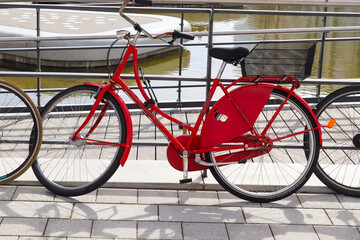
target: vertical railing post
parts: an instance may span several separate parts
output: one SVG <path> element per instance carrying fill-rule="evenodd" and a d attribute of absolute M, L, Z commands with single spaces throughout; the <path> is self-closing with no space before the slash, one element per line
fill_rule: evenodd
<path fill-rule="evenodd" d="M 322 35 L 321 46 L 319 56 L 318 74 L 318 79 L 320 79 L 322 78 L 323 60 L 324 51 L 325 45 L 325 41 L 327 33 L 325 32 L 323 32 Z M 316 93 L 316 97 L 320 97 L 321 87 L 320 83 L 319 85 L 318 83 Z M 326 19 L 327 21 L 326 14 L 323 18 L 323 27 L 326 27 Z M 327 12 L 327 7 L 324 7 L 324 12 Z"/>
<path fill-rule="evenodd" d="M 182 74 L 182 66 L 183 54 L 183 50 L 181 46 L 179 49 L 179 76 L 183 75 Z M 181 108 L 181 80 L 179 80 L 178 83 L 178 88 L 177 93 L 178 91 L 178 97 L 177 101 L 178 103 L 178 107 Z M 181 31 L 185 30 L 184 29 L 184 12 L 181 12 Z M 183 43 L 183 39 L 181 37 L 180 42 L 181 45 Z M 183 7 L 183 5 L 180 6 Z"/>
<path fill-rule="evenodd" d="M 41 72 L 41 66 L 40 49 L 40 41 L 36 41 L 37 55 L 37 67 L 36 71 L 39 72 Z M 41 36 L 40 35 L 40 9 L 38 6 L 36 9 L 36 27 L 37 37 Z M 41 95 L 40 97 L 41 82 L 41 78 L 39 77 L 37 77 L 37 104 L 39 108 L 41 105 L 41 100 L 40 102 Z"/>
<path fill-rule="evenodd" d="M 213 30 L 214 12 L 214 7 L 213 5 L 209 13 L 209 18 L 208 43 L 208 47 L 207 45 L 208 50 L 207 59 L 206 78 L 206 95 L 209 93 L 211 85 L 211 77 L 212 67 L 211 60 L 212 60 L 210 55 L 209 52 L 212 46 L 213 42 Z"/>
<path fill-rule="evenodd" d="M 212 4 L 212 7 L 209 13 L 209 18 L 208 43 L 207 50 L 208 48 L 207 59 L 206 78 L 206 97 L 210 91 L 211 85 L 211 81 L 212 63 L 212 59 L 209 53 L 213 43 L 213 30 L 214 12 L 214 7 Z M 202 176 L 205 178 L 209 177 L 208 176 L 207 169 L 206 169 L 202 171 Z"/>

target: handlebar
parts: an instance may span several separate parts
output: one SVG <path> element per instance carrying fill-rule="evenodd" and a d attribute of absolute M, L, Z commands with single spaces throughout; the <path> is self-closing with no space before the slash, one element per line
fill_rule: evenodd
<path fill-rule="evenodd" d="M 152 1 L 150 0 L 135 0 L 135 3 L 149 6 L 152 6 Z"/>
<path fill-rule="evenodd" d="M 172 40 L 167 43 L 171 44 L 175 44 L 174 43 L 177 38 L 182 38 L 190 40 L 194 40 L 194 36 L 189 34 L 180 32 L 176 30 L 172 32 L 168 32 L 164 33 L 154 36 L 142 28 L 141 29 L 140 25 L 124 14 L 124 10 L 131 0 L 126 0 L 121 7 L 119 11 L 120 16 L 122 17 L 131 24 L 132 24 L 137 31 L 142 32 L 148 37 L 154 39 L 160 39 L 166 42 L 166 41 L 160 38 L 167 36 L 172 36 Z M 135 3 L 140 4 L 151 6 L 152 4 L 152 0 L 135 0 Z"/>
<path fill-rule="evenodd" d="M 176 30 L 174 30 L 173 34 L 172 32 L 172 36 L 174 39 L 181 38 L 182 38 L 190 40 L 194 40 L 195 36 L 190 34 L 183 33 Z"/>

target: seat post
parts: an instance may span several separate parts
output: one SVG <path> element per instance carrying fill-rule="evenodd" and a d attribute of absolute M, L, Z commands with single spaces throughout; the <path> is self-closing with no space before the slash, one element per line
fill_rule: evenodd
<path fill-rule="evenodd" d="M 219 70 L 216 78 L 219 79 L 220 79 L 223 73 L 227 63 L 224 61 L 223 62 Z"/>

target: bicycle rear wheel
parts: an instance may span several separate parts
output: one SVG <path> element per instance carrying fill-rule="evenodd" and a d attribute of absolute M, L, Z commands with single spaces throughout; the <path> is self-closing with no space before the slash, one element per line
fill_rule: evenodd
<path fill-rule="evenodd" d="M 82 195 L 95 190 L 106 182 L 115 172 L 120 164 L 120 159 L 123 153 L 124 148 L 118 145 L 114 145 L 92 144 L 85 140 L 72 140 L 70 138 L 84 121 L 95 101 L 94 97 L 98 89 L 94 86 L 79 85 L 68 89 L 58 94 L 48 102 L 42 111 L 43 125 L 44 129 L 43 146 L 36 161 L 33 163 L 33 171 L 40 182 L 49 190 L 58 195 L 71 196 Z M 111 94 L 106 93 L 97 110 L 91 120 L 80 133 L 83 138 L 98 118 L 101 111 L 105 104 L 109 106 L 102 119 L 95 129 L 91 134 L 89 138 L 105 142 L 121 143 L 125 143 L 127 133 L 125 119 L 123 111 L 116 99 Z"/>
<path fill-rule="evenodd" d="M 40 115 L 37 108 L 29 97 L 24 91 L 17 87 L 4 81 L 0 81 L 0 167 L 0 184 L 3 184 L 13 180 L 25 172 L 31 165 L 36 158 L 41 145 L 42 135 L 42 124 Z"/>
<path fill-rule="evenodd" d="M 360 197 L 360 86 L 348 86 L 335 91 L 324 98 L 317 106 L 317 110 L 316 114 L 321 124 L 326 124 L 332 118 L 336 118 L 336 124 L 332 129 L 323 129 L 323 145 L 321 149 L 318 163 L 315 172 L 318 178 L 329 187 L 338 192 L 351 196 Z"/>
<path fill-rule="evenodd" d="M 319 154 L 319 132 L 315 130 L 274 142 L 272 148 L 263 150 L 255 151 L 253 157 L 244 160 L 236 157 L 241 156 L 241 152 L 231 151 L 218 152 L 206 154 L 207 161 L 213 163 L 219 163 L 227 158 L 232 158 L 232 162 L 240 161 L 236 164 L 210 167 L 212 173 L 221 186 L 234 195 L 247 200 L 255 202 L 268 202 L 278 200 L 287 197 L 302 187 L 311 175 Z M 268 139 L 275 139 L 306 130 L 316 128 L 316 123 L 313 117 L 307 108 L 295 97 L 291 96 L 280 113 L 272 124 L 266 135 Z M 271 94 L 269 99 L 259 116 L 254 125 L 257 132 L 261 133 L 280 105 L 286 98 L 288 93 L 280 89 L 275 88 Z M 238 138 L 228 142 L 241 144 L 245 137 Z M 251 134 L 244 135 L 247 139 L 251 139 Z"/>

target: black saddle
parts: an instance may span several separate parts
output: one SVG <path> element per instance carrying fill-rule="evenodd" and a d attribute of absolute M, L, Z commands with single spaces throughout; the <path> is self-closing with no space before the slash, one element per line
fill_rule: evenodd
<path fill-rule="evenodd" d="M 220 47 L 212 47 L 209 52 L 210 56 L 214 57 L 215 58 L 220 59 L 228 63 L 235 63 L 237 62 L 249 54 L 249 50 L 247 48 L 241 47 L 226 48 Z"/>

